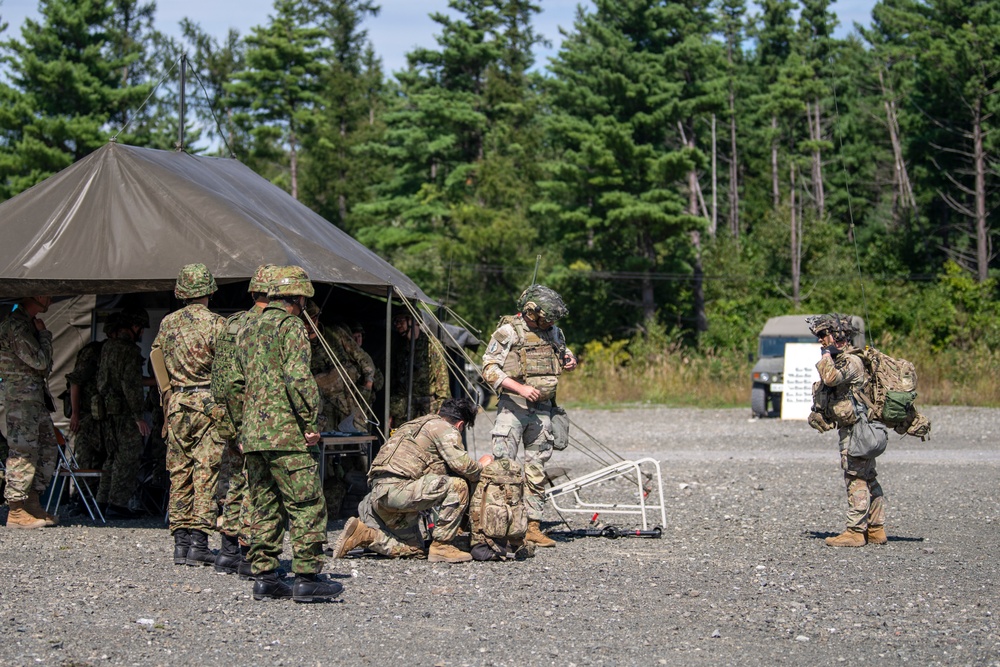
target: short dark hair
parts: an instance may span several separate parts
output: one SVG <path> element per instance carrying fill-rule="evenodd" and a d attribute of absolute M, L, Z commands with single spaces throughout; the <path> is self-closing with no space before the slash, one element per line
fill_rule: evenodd
<path fill-rule="evenodd" d="M 453 422 L 464 421 L 469 427 L 474 426 L 479 407 L 475 402 L 468 398 L 448 398 L 443 403 L 437 414 Z"/>

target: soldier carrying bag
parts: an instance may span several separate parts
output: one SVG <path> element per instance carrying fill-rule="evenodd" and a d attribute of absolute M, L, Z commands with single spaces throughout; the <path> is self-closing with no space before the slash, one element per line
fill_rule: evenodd
<path fill-rule="evenodd" d="M 857 421 L 853 424 L 847 447 L 847 455 L 854 458 L 865 459 L 873 459 L 879 456 L 885 451 L 888 441 L 888 428 L 881 422 L 869 421 L 866 410 L 855 402 L 857 413 Z"/>

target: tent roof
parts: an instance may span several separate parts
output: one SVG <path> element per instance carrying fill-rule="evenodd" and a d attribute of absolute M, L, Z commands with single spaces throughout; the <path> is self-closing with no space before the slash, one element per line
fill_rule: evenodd
<path fill-rule="evenodd" d="M 353 238 L 238 161 L 110 143 L 85 158 L 0 205 L 0 297 L 40 294 L 65 295 L 162 291 L 172 289 L 181 266 L 202 261 L 220 282 L 247 280 L 262 263 L 302 265 L 313 281 L 349 285 L 370 293 L 385 294 L 390 285 L 408 298 L 430 301 L 409 278 Z"/>

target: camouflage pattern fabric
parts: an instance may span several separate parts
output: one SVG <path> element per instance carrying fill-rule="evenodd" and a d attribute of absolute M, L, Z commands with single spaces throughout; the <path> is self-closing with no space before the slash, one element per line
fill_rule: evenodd
<path fill-rule="evenodd" d="M 529 520 L 542 520 L 545 500 L 544 493 L 545 465 L 552 456 L 554 441 L 550 417 L 552 406 L 550 402 L 531 403 L 520 397 L 504 393 L 498 398 L 497 415 L 491 434 L 493 446 L 492 455 L 498 459 L 507 458 L 517 460 L 520 447 L 524 446 L 524 470 L 526 479 L 525 498 Z"/>
<path fill-rule="evenodd" d="M 463 446 L 460 432 L 439 415 L 428 415 L 408 422 L 397 429 L 376 456 L 369 472 L 372 488 L 369 499 L 371 510 L 379 519 L 373 527 L 379 529 L 380 535 L 369 549 L 387 556 L 400 556 L 399 545 L 421 549 L 420 518 L 422 512 L 428 512 L 433 525 L 432 538 L 449 543 L 457 536 L 461 522 L 469 505 L 469 482 L 477 482 L 483 467 L 468 455 Z"/>
<path fill-rule="evenodd" d="M 366 547 L 381 555 L 393 558 L 426 558 L 426 552 L 424 548 L 424 537 L 419 513 L 416 517 L 396 517 L 394 525 L 390 527 L 376 512 L 373 503 L 372 494 L 368 493 L 360 502 L 358 509 L 358 519 L 378 532 L 378 536 L 373 544 Z"/>
<path fill-rule="evenodd" d="M 97 388 L 103 399 L 107 415 L 104 430 L 106 458 L 97 496 L 98 500 L 123 507 L 127 506 L 135 491 L 143 446 L 143 439 L 135 422 L 143 418 L 144 398 L 141 372 L 143 361 L 139 348 L 129 337 L 111 337 L 105 343 L 102 349 L 97 381 Z"/>
<path fill-rule="evenodd" d="M 218 435 L 212 417 L 216 405 L 209 390 L 216 343 L 226 322 L 202 304 L 194 303 L 165 316 L 152 347 L 162 349 L 173 392 L 164 414 L 167 426 L 167 466 L 170 476 L 170 495 L 168 513 L 171 530 L 194 529 L 208 532 L 215 529 L 217 510 L 214 498 L 224 442 Z"/>
<path fill-rule="evenodd" d="M 304 434 L 317 431 L 320 392 L 310 371 L 310 346 L 302 319 L 287 313 L 281 301 L 274 301 L 238 335 L 238 374 L 245 386 L 245 407 L 240 439 L 245 456 L 252 513 L 250 560 L 255 574 L 276 569 L 282 549 L 284 522 L 283 507 L 288 521 L 293 554 L 293 572 L 305 574 L 319 572 L 322 566 L 322 547 L 326 540 L 327 511 L 319 474 L 318 451 L 307 446 Z"/>
<path fill-rule="evenodd" d="M 823 385 L 832 390 L 826 415 L 831 422 L 837 424 L 842 468 L 848 497 L 848 506 L 846 526 L 849 530 L 862 531 L 869 527 L 876 527 L 884 525 L 886 510 L 882 489 L 877 480 L 876 459 L 863 459 L 847 456 L 847 450 L 853 426 L 854 404 L 852 400 L 853 393 L 862 391 L 867 379 L 863 363 L 848 345 L 835 359 L 824 354 L 816 366 Z M 850 405 L 850 419 L 846 414 Z"/>
<path fill-rule="evenodd" d="M 421 330 L 414 344 L 414 356 L 411 413 L 413 417 L 436 413 L 445 399 L 450 397 L 450 384 L 447 365 L 440 343 Z M 403 336 L 394 336 L 391 363 L 390 412 L 394 424 L 398 426 L 407 420 L 407 403 L 408 379 L 410 368 L 410 341 Z"/>
<path fill-rule="evenodd" d="M 312 340 L 310 370 L 315 378 L 320 392 L 321 402 L 318 424 L 320 431 L 335 431 L 343 420 L 351 414 L 352 404 L 345 382 L 353 382 L 359 373 L 346 353 L 338 338 L 330 330 L 321 326 L 318 331 L 330 347 L 337 360 L 342 364 L 348 376 L 346 380 L 341 376 L 341 372 L 331 359 L 319 340 Z"/>
<path fill-rule="evenodd" d="M 247 491 L 247 480 L 245 466 L 245 458 L 235 439 L 229 439 L 226 443 L 221 462 L 219 477 L 218 494 L 222 512 L 219 531 L 230 536 L 239 536 L 249 545 L 249 528 L 250 524 L 249 509 L 249 497 Z"/>
<path fill-rule="evenodd" d="M 10 502 L 24 501 L 30 491 L 44 492 L 55 470 L 57 457 L 57 444 L 51 415 L 45 405 L 46 379 L 52 368 L 52 333 L 47 330 L 37 332 L 33 322 L 20 307 L 0 323 L 0 403 L 5 403 L 8 446 L 5 498 Z"/>
<path fill-rule="evenodd" d="M 103 421 L 103 431 L 105 439 L 106 458 L 96 497 L 99 503 L 108 503 L 126 508 L 135 493 L 138 483 L 138 475 L 143 447 L 143 439 L 133 418 L 126 415 L 110 415 Z"/>
<path fill-rule="evenodd" d="M 73 436 L 73 452 L 80 467 L 86 469 L 102 469 L 106 457 L 101 422 L 94 418 L 91 409 L 94 399 L 98 395 L 97 378 L 103 341 L 87 343 L 78 353 L 73 371 L 66 375 L 67 385 L 73 384 L 79 386 L 79 397 L 80 413 L 78 417 L 78 429 Z"/>

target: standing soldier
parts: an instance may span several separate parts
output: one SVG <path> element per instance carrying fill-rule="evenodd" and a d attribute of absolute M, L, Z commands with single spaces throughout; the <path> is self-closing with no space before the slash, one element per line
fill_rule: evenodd
<path fill-rule="evenodd" d="M 126 308 L 115 316 L 108 328 L 109 338 L 102 347 L 97 382 L 97 388 L 103 400 L 106 415 L 104 432 L 107 457 L 97 496 L 98 503 L 107 503 L 107 519 L 132 519 L 140 516 L 127 507 L 135 492 L 144 439 L 152 431 L 143 417 L 144 403 L 142 368 L 143 360 L 137 342 L 141 340 L 144 329 L 149 327 L 148 313 L 142 308 Z"/>
<path fill-rule="evenodd" d="M 394 341 L 391 359 L 390 412 L 393 428 L 414 417 L 437 413 L 444 400 L 450 396 L 450 386 L 447 366 L 440 343 L 425 333 L 407 310 L 398 310 L 393 317 L 393 326 L 398 335 Z"/>
<path fill-rule="evenodd" d="M 100 364 L 101 352 L 105 340 L 88 342 L 77 354 L 73 371 L 66 375 L 66 380 L 70 390 L 70 398 L 72 409 L 69 427 L 74 436 L 73 445 L 73 452 L 79 466 L 84 469 L 102 469 L 106 458 L 106 453 L 102 435 L 103 401 L 97 389 L 97 377 Z M 117 314 L 106 319 L 103 329 L 105 336 L 109 334 L 112 326 L 116 326 Z"/>
<path fill-rule="evenodd" d="M 5 496 L 9 506 L 7 527 L 28 529 L 57 525 L 58 518 L 45 512 L 40 505 L 39 496 L 47 487 L 56 467 L 57 444 L 54 426 L 50 414 L 53 408 L 46 382 L 52 367 L 52 335 L 38 315 L 46 312 L 53 301 L 51 296 L 33 296 L 20 300 L 14 311 L 0 325 L 0 402 L 6 405 L 6 423 L 9 451 L 6 461 L 6 483 Z"/>
<path fill-rule="evenodd" d="M 250 515 L 244 456 L 239 446 L 239 434 L 242 426 L 244 389 L 237 359 L 238 352 L 236 342 L 240 332 L 261 314 L 268 303 L 267 293 L 274 265 L 267 264 L 259 266 L 250 282 L 248 290 L 255 303 L 249 310 L 237 313 L 228 318 L 223 332 L 217 341 L 216 352 L 212 369 L 211 389 L 217 408 L 219 434 L 227 441 L 222 464 L 223 479 L 228 479 L 228 488 L 224 502 L 222 521 L 220 528 L 221 548 L 214 565 L 216 571 L 230 573 L 238 572 L 241 577 L 251 577 L 250 564 L 247 558 L 250 542 Z"/>
<path fill-rule="evenodd" d="M 274 268 L 268 293 L 270 300 L 263 312 L 241 331 L 237 340 L 239 367 L 238 378 L 246 389 L 240 443 L 245 456 L 253 514 L 252 543 L 249 553 L 254 578 L 253 599 L 292 597 L 294 601 L 304 602 L 335 597 L 343 590 L 339 583 L 319 580 L 326 537 L 327 513 L 319 472 L 318 447 L 320 436 L 317 424 L 320 400 L 318 387 L 310 371 L 310 346 L 303 320 L 299 317 L 315 289 L 304 270 L 296 266 Z M 285 524 L 282 507 L 287 515 L 293 554 L 292 568 L 297 577 L 290 588 L 277 575 Z"/>
<path fill-rule="evenodd" d="M 528 509 L 529 526 L 525 540 L 542 547 L 555 547 L 555 542 L 541 531 L 540 522 L 543 516 L 545 464 L 551 457 L 554 440 L 551 425 L 553 402 L 560 372 L 573 370 L 577 364 L 576 358 L 567 347 L 562 332 L 554 323 L 567 315 L 568 311 L 558 292 L 541 285 L 533 284 L 522 293 L 518 301 L 519 314 L 502 318 L 483 357 L 483 378 L 498 394 L 497 416 L 492 434 L 493 454 L 498 459 L 516 459 L 522 442 L 525 450 L 526 502 Z"/>
<path fill-rule="evenodd" d="M 848 504 L 846 527 L 843 533 L 825 540 L 826 544 L 833 547 L 859 547 L 868 543 L 883 544 L 888 542 L 884 528 L 885 508 L 882 489 L 877 480 L 876 460 L 848 456 L 847 451 L 856 417 L 856 402 L 861 401 L 858 397 L 869 380 L 863 362 L 850 342 L 856 332 L 848 315 L 828 314 L 811 318 L 809 322 L 810 329 L 823 347 L 821 359 L 816 365 L 820 378 L 815 391 L 814 402 L 820 410 L 813 412 L 808 420 L 811 426 L 822 432 L 834 427 L 838 428 L 841 463 L 847 490 Z"/>
<path fill-rule="evenodd" d="M 165 409 L 167 432 L 167 466 L 170 476 L 168 519 L 175 540 L 174 564 L 209 565 L 214 564 L 215 556 L 208 546 L 208 534 L 216 524 L 217 506 L 214 498 L 224 443 L 218 435 L 211 416 L 215 407 L 210 388 L 211 372 L 217 340 L 223 331 L 225 320 L 208 309 L 209 296 L 217 290 L 215 279 L 204 264 L 190 264 L 181 268 L 174 291 L 175 297 L 184 302 L 184 308 L 165 316 L 152 348 L 162 350 L 172 393 Z"/>

